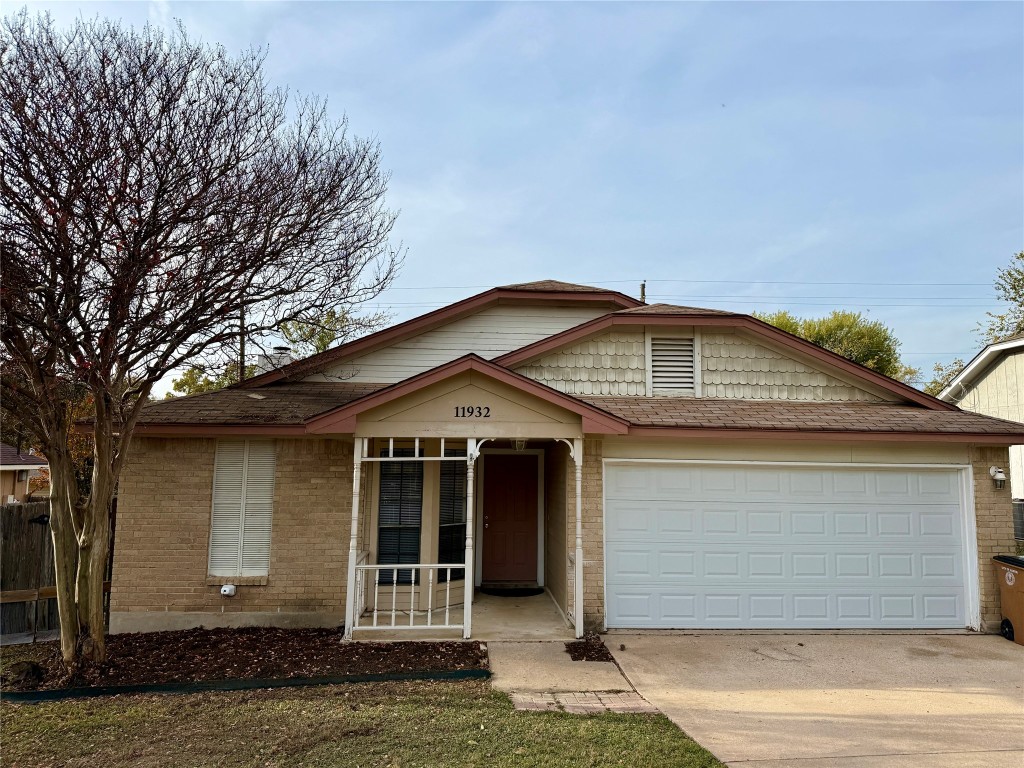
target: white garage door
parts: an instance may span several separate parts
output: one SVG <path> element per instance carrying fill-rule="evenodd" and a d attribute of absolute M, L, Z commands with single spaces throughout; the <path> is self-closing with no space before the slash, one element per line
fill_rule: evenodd
<path fill-rule="evenodd" d="M 963 628 L 967 623 L 963 529 L 959 473 L 954 470 L 904 470 L 641 463 L 607 463 L 605 475 L 606 593 L 607 625 L 616 628 Z"/>

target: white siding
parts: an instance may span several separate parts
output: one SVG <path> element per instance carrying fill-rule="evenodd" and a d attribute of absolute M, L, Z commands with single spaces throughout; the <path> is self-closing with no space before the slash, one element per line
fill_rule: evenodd
<path fill-rule="evenodd" d="M 996 364 L 989 367 L 980 379 L 964 394 L 954 391 L 953 396 L 955 402 L 962 409 L 995 417 L 1015 421 L 1024 421 L 1024 349 L 1004 355 Z"/>
<path fill-rule="evenodd" d="M 327 380 L 340 377 L 348 381 L 390 383 L 397 382 L 458 358 L 468 353 L 474 353 L 486 359 L 492 359 L 605 314 L 607 310 L 596 307 L 566 307 L 498 305 L 483 310 L 469 317 L 463 318 L 326 370 L 323 374 L 312 375 L 308 381 Z"/>
<path fill-rule="evenodd" d="M 953 392 L 954 400 L 958 406 L 964 410 L 1013 421 L 1024 422 L 1024 349 L 1006 354 L 995 364 L 985 371 L 982 377 L 965 393 Z M 1012 497 L 1016 499 L 1024 498 L 1024 446 L 1012 446 L 1010 450 L 1010 461 L 1009 472 Z"/>

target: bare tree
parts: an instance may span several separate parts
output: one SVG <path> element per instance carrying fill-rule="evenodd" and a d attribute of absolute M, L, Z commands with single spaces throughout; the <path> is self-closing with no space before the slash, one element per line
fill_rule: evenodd
<path fill-rule="evenodd" d="M 63 657 L 69 666 L 105 658 L 102 589 L 111 503 L 141 408 L 155 383 L 172 370 L 203 361 L 230 359 L 242 334 L 257 341 L 285 322 L 315 320 L 330 308 L 357 317 L 357 307 L 389 286 L 401 259 L 388 242 L 395 216 L 382 205 L 387 182 L 376 143 L 349 136 L 345 122 L 330 120 L 324 103 L 312 98 L 296 99 L 266 83 L 260 50 L 231 57 L 222 48 L 191 41 L 182 27 L 168 34 L 150 26 L 137 31 L 106 20 L 80 21 L 63 30 L 48 18 L 21 12 L 0 23 L 0 246 L 3 263 L 0 404 L 26 421 L 41 440 L 52 470 L 51 527 L 55 546 Z M 89 402 L 95 453 L 92 482 L 87 496 L 78 491 L 66 446 L 75 421 L 69 404 Z"/>

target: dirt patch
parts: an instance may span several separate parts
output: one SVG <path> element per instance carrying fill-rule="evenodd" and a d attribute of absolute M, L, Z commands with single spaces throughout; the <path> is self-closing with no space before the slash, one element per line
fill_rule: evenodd
<path fill-rule="evenodd" d="M 567 653 L 569 653 L 573 661 L 599 661 L 610 662 L 615 661 L 598 633 L 588 633 L 580 640 L 565 643 Z"/>
<path fill-rule="evenodd" d="M 443 671 L 487 668 L 487 655 L 478 642 L 455 642 L 342 643 L 341 631 L 330 629 L 239 628 L 235 629 L 195 629 L 179 631 L 112 635 L 107 638 L 107 661 L 99 667 L 90 668 L 73 678 L 66 673 L 60 658 L 59 643 L 46 643 L 48 652 L 37 657 L 42 670 L 42 679 L 36 682 L 30 677 L 16 685 L 13 674 L 5 674 L 2 683 L 5 690 L 44 690 L 67 687 L 189 682 L 234 679 L 262 679 L 421 671 Z"/>

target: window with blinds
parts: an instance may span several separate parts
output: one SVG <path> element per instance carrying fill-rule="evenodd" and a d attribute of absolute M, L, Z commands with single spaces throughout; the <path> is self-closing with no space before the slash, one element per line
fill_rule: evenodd
<path fill-rule="evenodd" d="M 269 572 L 272 518 L 276 460 L 276 448 L 273 441 L 242 440 L 221 440 L 217 445 L 215 460 L 209 560 L 209 575 L 223 577 L 266 576 Z"/>
<path fill-rule="evenodd" d="M 465 561 L 466 517 L 466 498 L 467 466 L 464 461 L 445 461 L 440 463 L 439 535 L 438 540 L 438 563 L 461 563 Z M 465 457 L 467 452 L 463 449 L 445 449 L 445 457 Z M 452 570 L 451 579 L 464 579 L 464 569 Z M 438 575 L 438 581 L 447 581 L 447 571 L 441 571 Z"/>
<path fill-rule="evenodd" d="M 380 462 L 379 468 L 378 544 L 377 555 L 377 564 L 414 564 L 419 562 L 422 511 L 423 463 L 418 461 L 405 462 Z M 398 570 L 398 583 L 406 584 L 411 582 L 411 570 Z M 394 572 L 381 571 L 380 584 L 394 584 Z M 414 456 L 413 449 L 396 449 L 393 456 Z M 388 456 L 387 451 L 382 451 L 380 456 Z"/>
<path fill-rule="evenodd" d="M 651 387 L 653 393 L 662 394 L 674 393 L 689 394 L 695 393 L 695 365 L 694 342 L 693 338 L 651 337 Z"/>

